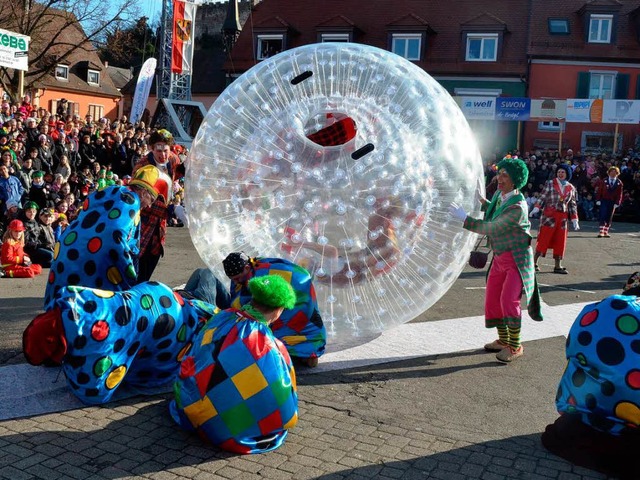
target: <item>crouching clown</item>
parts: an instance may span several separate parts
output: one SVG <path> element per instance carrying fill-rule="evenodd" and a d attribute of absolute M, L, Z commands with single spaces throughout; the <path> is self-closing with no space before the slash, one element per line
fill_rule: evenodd
<path fill-rule="evenodd" d="M 198 300 L 186 301 L 168 287 L 156 282 L 144 282 L 122 293 L 75 286 L 60 288 L 51 309 L 35 318 L 23 332 L 23 354 L 31 365 L 61 365 L 72 391 L 84 404 L 100 404 L 108 402 L 123 382 L 142 390 L 170 386 L 175 379 L 182 358 L 194 334 L 214 312 L 215 308 Z"/>
<path fill-rule="evenodd" d="M 277 448 L 283 443 L 289 429 L 297 424 L 297 398 L 295 374 L 290 357 L 285 347 L 273 334 L 269 326 L 278 319 L 285 309 L 292 309 L 296 302 L 296 295 L 290 284 L 277 274 L 252 278 L 247 284 L 253 299 L 239 309 L 227 309 L 211 318 L 193 340 L 193 344 L 187 356 L 181 362 L 179 377 L 174 386 L 175 398 L 170 405 L 171 416 L 183 428 L 196 431 L 203 437 L 222 449 L 242 454 L 267 452 Z"/>

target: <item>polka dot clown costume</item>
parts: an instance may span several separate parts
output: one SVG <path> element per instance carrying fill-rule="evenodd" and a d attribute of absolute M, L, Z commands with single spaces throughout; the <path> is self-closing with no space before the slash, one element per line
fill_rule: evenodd
<path fill-rule="evenodd" d="M 44 306 L 45 310 L 51 309 L 61 289 L 67 286 L 76 285 L 113 291 L 124 291 L 136 284 L 137 275 L 135 263 L 139 251 L 138 247 L 140 231 L 140 201 L 137 195 L 127 187 L 115 186 L 93 193 L 86 198 L 77 219 L 66 228 L 54 246 L 54 257 L 50 270 L 45 292 Z"/>
<path fill-rule="evenodd" d="M 246 282 L 251 278 L 269 275 L 278 275 L 287 281 L 292 287 L 296 293 L 297 298 L 295 307 L 284 312 L 278 321 L 271 325 L 271 329 L 276 337 L 283 342 L 292 357 L 307 361 L 318 358 L 324 353 L 327 333 L 318 309 L 316 295 L 311 276 L 308 271 L 292 262 L 278 258 L 250 258 L 244 254 L 236 252 L 229 255 L 223 262 L 225 272 L 230 278 L 236 276 L 248 265 L 250 270 L 244 282 L 231 282 L 230 290 L 231 298 L 231 306 L 238 309 L 250 301 L 251 296 Z"/>
<path fill-rule="evenodd" d="M 633 296 L 615 295 L 584 308 L 572 326 L 567 341 L 566 352 L 568 363 L 557 391 L 556 403 L 559 413 L 580 415 L 582 422 L 598 430 L 615 435 L 630 431 L 638 432 L 640 424 L 640 330 L 640 298 Z"/>
<path fill-rule="evenodd" d="M 145 282 L 125 292 L 117 292 L 73 286 L 59 290 L 50 310 L 36 317 L 23 333 L 23 352 L 28 362 L 33 365 L 61 363 L 71 390 L 84 404 L 102 404 L 109 401 L 123 381 L 139 389 L 160 387 L 174 382 L 180 362 L 194 334 L 214 312 L 215 308 L 203 302 L 195 301 L 188 302 L 165 285 L 154 282 Z"/>
<path fill-rule="evenodd" d="M 289 284 L 280 277 L 270 275 L 251 279 L 249 285 L 254 301 L 238 309 L 228 309 L 211 318 L 204 327 L 194 338 L 193 345 L 181 364 L 179 378 L 174 385 L 175 399 L 170 405 L 171 415 L 182 428 L 197 431 L 201 436 L 222 449 L 242 454 L 267 452 L 279 447 L 284 441 L 288 432 L 297 422 L 297 393 L 295 373 L 290 357 L 285 347 L 272 333 L 264 306 L 274 310 L 279 307 L 290 308 L 295 305 L 295 294 Z"/>

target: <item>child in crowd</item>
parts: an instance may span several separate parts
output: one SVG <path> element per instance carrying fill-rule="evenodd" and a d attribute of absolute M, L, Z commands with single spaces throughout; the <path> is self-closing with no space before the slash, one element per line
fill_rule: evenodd
<path fill-rule="evenodd" d="M 62 213 L 58 213 L 56 219 L 52 225 L 53 230 L 56 243 L 59 239 L 61 234 L 62 234 L 69 224 L 66 214 Z"/>
<path fill-rule="evenodd" d="M 58 193 L 64 183 L 63 176 L 59 173 L 54 175 L 53 181 L 51 184 L 50 188 L 51 192 Z"/>
<path fill-rule="evenodd" d="M 6 232 L 3 237 L 3 242 L 0 255 L 0 262 L 5 276 L 11 278 L 32 278 L 42 272 L 41 266 L 36 264 L 32 264 L 30 258 L 24 254 L 24 235 L 25 229 L 24 225 L 21 221 L 16 219 L 10 222 Z"/>
<path fill-rule="evenodd" d="M 585 196 L 587 197 L 583 197 L 581 201 L 581 205 L 584 215 L 584 219 L 588 221 L 592 221 L 595 219 L 594 208 L 595 204 L 593 200 L 593 195 L 589 194 Z"/>

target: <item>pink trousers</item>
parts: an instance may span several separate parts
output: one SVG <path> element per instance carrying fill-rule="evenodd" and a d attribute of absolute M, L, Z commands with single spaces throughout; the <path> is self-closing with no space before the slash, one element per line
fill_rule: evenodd
<path fill-rule="evenodd" d="M 512 253 L 508 251 L 494 257 L 488 276 L 485 301 L 485 324 L 487 328 L 499 326 L 520 327 L 521 321 L 521 309 L 520 305 L 523 287 L 523 283 Z"/>

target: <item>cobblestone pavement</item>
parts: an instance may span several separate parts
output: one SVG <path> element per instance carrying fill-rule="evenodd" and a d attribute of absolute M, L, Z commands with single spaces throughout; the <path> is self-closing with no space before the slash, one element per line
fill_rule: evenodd
<path fill-rule="evenodd" d="M 116 479 L 139 478 L 164 479 L 391 479 L 496 480 L 505 479 L 558 480 L 601 479 L 606 476 L 570 464 L 546 452 L 540 442 L 540 432 L 557 417 L 553 401 L 558 380 L 564 368 L 564 337 L 527 342 L 525 333 L 525 356 L 508 366 L 499 365 L 491 354 L 478 350 L 323 373 L 299 370 L 299 422 L 280 449 L 263 455 L 233 456 L 204 444 L 197 436 L 180 430 L 170 419 L 167 407 L 170 395 L 132 398 L 102 406 L 0 422 L 0 479 Z M 0 342 L 0 364 L 21 363 L 20 333 L 42 304 L 43 278 L 32 283 L 2 280 L 0 319 L 4 337 Z M 617 288 L 626 271 L 637 269 L 637 240 L 632 236 L 606 250 L 600 284 L 580 285 L 586 275 L 576 271 L 566 285 L 596 292 L 597 299 Z M 186 232 L 170 232 L 171 247 L 179 252 L 161 261 L 159 280 L 172 285 L 185 281 L 175 271 L 190 272 L 200 261 L 191 249 L 179 250 Z M 435 310 L 441 317 L 447 310 L 458 312 L 477 315 L 483 293 L 470 290 L 466 302 L 459 302 L 461 285 L 483 285 L 483 278 L 474 272 L 459 281 L 452 290 L 457 296 L 442 301 Z M 589 294 L 554 290 L 547 295 L 556 303 L 590 301 Z M 593 240 L 584 235 L 584 251 L 590 251 Z M 577 270 L 579 262 L 568 265 Z"/>
<path fill-rule="evenodd" d="M 540 402 L 540 398 L 553 398 L 556 380 L 561 372 L 561 338 L 526 343 L 527 355 L 519 364 L 499 366 L 489 354 L 478 351 L 405 361 L 339 372 L 315 374 L 303 371 L 299 374 L 300 420 L 280 449 L 263 455 L 232 456 L 204 444 L 198 437 L 175 427 L 166 409 L 170 396 L 139 397 L 103 406 L 0 422 L 0 477 L 10 479 L 108 479 L 141 478 L 164 479 L 186 478 L 191 479 L 421 479 L 432 478 L 448 480 L 551 479 L 569 480 L 607 478 L 592 471 L 575 467 L 544 451 L 538 435 L 555 417 L 552 402 Z"/>

